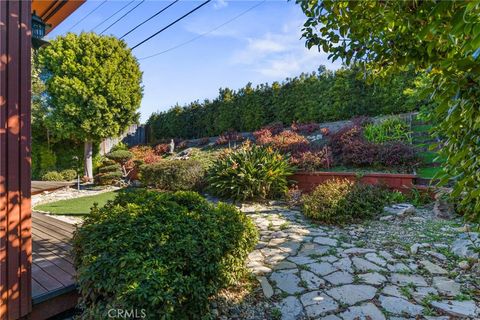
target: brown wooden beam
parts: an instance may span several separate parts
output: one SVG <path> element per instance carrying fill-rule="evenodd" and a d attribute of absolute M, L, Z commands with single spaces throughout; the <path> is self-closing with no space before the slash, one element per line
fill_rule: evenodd
<path fill-rule="evenodd" d="M 31 1 L 0 1 L 0 182 L 0 319 L 16 319 L 26 316 L 31 310 L 31 252 L 32 248 L 31 237 L 30 174 L 30 130 L 31 98 L 30 88 L 31 76 L 30 72 L 31 52 Z"/>

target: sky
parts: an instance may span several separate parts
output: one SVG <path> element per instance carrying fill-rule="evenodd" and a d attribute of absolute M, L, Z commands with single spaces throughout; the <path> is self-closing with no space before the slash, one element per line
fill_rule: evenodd
<path fill-rule="evenodd" d="M 249 82 L 255 85 L 267 82 L 282 81 L 286 78 L 317 70 L 320 65 L 324 65 L 329 69 L 336 69 L 340 67 L 340 62 L 332 63 L 327 59 L 327 55 L 315 48 L 306 49 L 301 34 L 301 27 L 306 18 L 294 0 L 240 1 L 214 0 L 144 44 L 133 50 L 133 54 L 138 58 L 143 75 L 144 94 L 140 108 L 141 122 L 145 122 L 153 112 L 165 111 L 177 103 L 183 105 L 196 100 L 211 99 L 217 97 L 219 88 L 239 89 Z M 61 24 L 49 33 L 46 40 L 71 32 L 93 31 L 100 33 L 129 10 L 138 5 L 135 9 L 103 33 L 121 36 L 138 24 L 169 4 L 172 1 L 130 1 L 110 0 L 99 6 L 104 1 L 88 0 Z M 129 46 L 133 46 L 199 5 L 201 1 L 181 0 L 124 38 Z M 106 21 L 113 13 L 125 6 L 125 8 Z M 145 58 L 160 52 L 157 56 Z M 96 7 L 95 11 L 85 18 Z"/>

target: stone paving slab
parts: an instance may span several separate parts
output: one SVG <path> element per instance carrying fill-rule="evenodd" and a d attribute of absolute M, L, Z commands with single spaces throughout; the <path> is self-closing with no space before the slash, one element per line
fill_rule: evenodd
<path fill-rule="evenodd" d="M 375 320 L 392 319 L 431 319 L 442 320 L 454 317 L 469 319 L 480 319 L 480 311 L 477 302 L 473 300 L 463 301 L 455 299 L 462 291 L 459 277 L 453 278 L 441 254 L 436 254 L 435 248 L 444 248 L 444 244 L 419 243 L 415 250 L 398 246 L 392 248 L 388 246 L 380 247 L 353 241 L 359 237 L 351 235 L 361 232 L 363 228 L 357 227 L 352 231 L 330 226 L 314 226 L 303 218 L 300 212 L 281 207 L 264 207 L 257 205 L 254 211 L 245 205 L 242 209 L 256 224 L 261 236 L 261 244 L 250 254 L 247 262 L 250 269 L 257 274 L 266 298 L 270 299 L 272 306 L 278 310 L 282 319 L 324 319 L 328 320 L 363 319 Z"/>

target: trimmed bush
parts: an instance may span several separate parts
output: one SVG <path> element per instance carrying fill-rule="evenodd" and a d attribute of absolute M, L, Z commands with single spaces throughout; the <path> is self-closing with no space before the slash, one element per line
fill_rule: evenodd
<path fill-rule="evenodd" d="M 116 199 L 100 209 L 95 207 L 73 237 L 74 260 L 77 272 L 77 279 L 83 304 L 87 307 L 83 310 L 82 319 L 106 319 L 108 310 L 112 308 L 145 310 L 146 319 L 205 319 L 208 315 L 209 299 L 221 289 L 234 284 L 246 274 L 245 260 L 258 240 L 258 234 L 251 220 L 243 214 L 234 206 L 222 203 L 215 205 L 208 202 L 195 192 L 161 193 L 150 191 L 136 190 L 121 193 Z"/>
<path fill-rule="evenodd" d="M 316 187 L 312 193 L 303 196 L 303 211 L 304 215 L 312 219 L 323 223 L 332 224 L 341 224 L 357 222 L 373 217 L 383 211 L 383 207 L 393 201 L 395 194 L 388 190 L 379 186 L 367 185 L 356 183 L 346 180 L 330 180 Z"/>
<path fill-rule="evenodd" d="M 121 172 L 121 167 L 120 165 L 115 163 L 115 164 L 104 166 L 100 167 L 99 170 L 100 173 L 113 172 L 117 171 L 120 172 Z"/>
<path fill-rule="evenodd" d="M 293 169 L 286 158 L 277 151 L 271 149 L 245 143 L 238 149 L 234 151 L 228 150 L 217 159 L 210 168 L 207 179 L 210 191 L 214 194 L 221 197 L 236 200 L 258 199 L 263 200 L 278 197 L 282 197 L 288 189 L 288 177 L 293 173 Z"/>
<path fill-rule="evenodd" d="M 63 181 L 64 179 L 61 173 L 60 173 L 56 171 L 49 171 L 42 175 L 42 181 Z"/>
<path fill-rule="evenodd" d="M 69 181 L 73 180 L 77 178 L 77 174 L 76 170 L 72 169 L 67 169 L 60 172 L 60 173 L 63 178 L 63 180 Z"/>
<path fill-rule="evenodd" d="M 142 165 L 140 168 L 140 180 L 145 186 L 149 186 L 164 190 L 176 191 L 183 190 L 198 190 L 203 185 L 205 174 L 205 169 L 199 161 L 193 160 L 165 160 L 157 163 Z"/>
<path fill-rule="evenodd" d="M 100 174 L 96 176 L 95 177 L 95 182 L 100 185 L 110 185 L 115 184 L 121 181 L 123 177 L 123 175 L 121 171 L 111 171 L 113 172 L 108 172 Z"/>
<path fill-rule="evenodd" d="M 133 154 L 133 153 L 127 150 L 118 150 L 108 153 L 106 156 L 107 158 L 123 165 L 124 164 L 128 161 L 132 159 L 134 155 Z"/>

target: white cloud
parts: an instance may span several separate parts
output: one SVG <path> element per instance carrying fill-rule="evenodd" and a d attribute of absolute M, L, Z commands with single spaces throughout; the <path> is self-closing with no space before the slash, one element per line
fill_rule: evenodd
<path fill-rule="evenodd" d="M 245 47 L 232 54 L 231 63 L 243 65 L 252 69 L 267 77 L 278 79 L 297 75 L 302 72 L 308 72 L 316 70 L 322 64 L 327 65 L 328 68 L 336 68 L 341 67 L 339 63 L 333 64 L 329 62 L 325 53 L 321 52 L 314 48 L 310 49 L 306 49 L 304 39 L 301 39 L 301 21 L 291 21 L 280 28 L 278 33 L 267 33 L 254 38 L 247 38 Z"/>
<path fill-rule="evenodd" d="M 216 0 L 213 5 L 215 9 L 220 9 L 225 7 L 229 5 L 228 4 L 226 0 Z"/>

